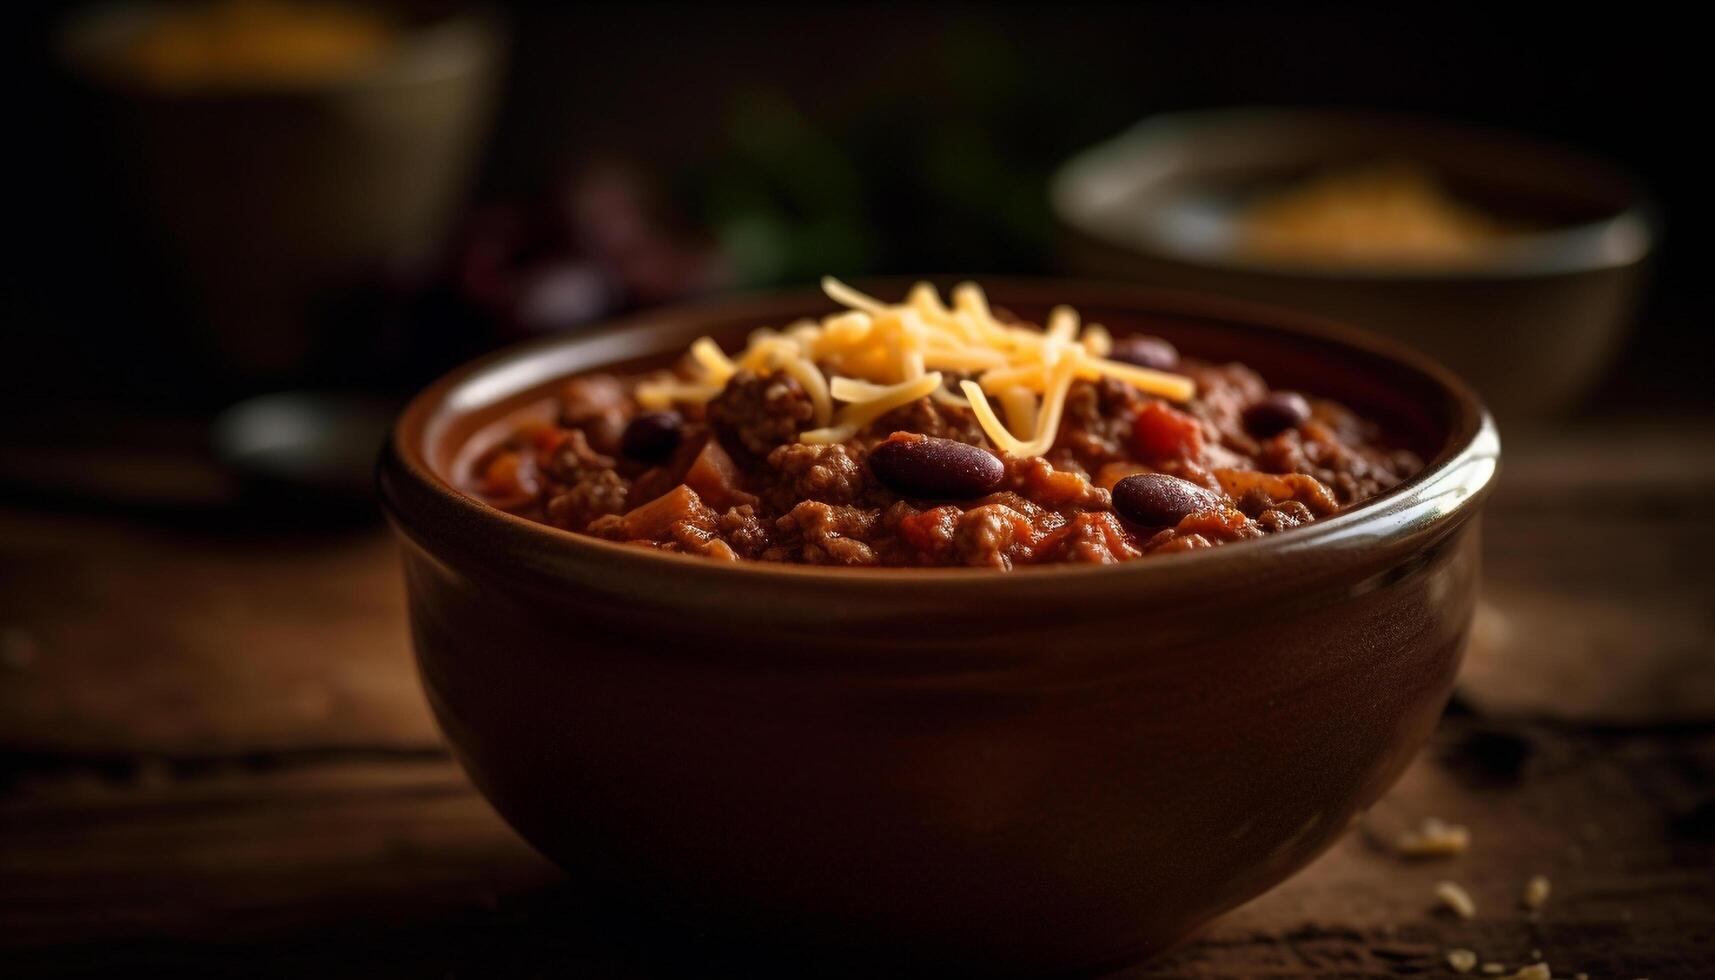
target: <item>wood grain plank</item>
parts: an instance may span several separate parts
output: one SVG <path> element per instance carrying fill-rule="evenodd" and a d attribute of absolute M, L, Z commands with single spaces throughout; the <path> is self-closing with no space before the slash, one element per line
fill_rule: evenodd
<path fill-rule="evenodd" d="M 123 783 L 58 775 L 19 787 L 0 806 L 0 946 L 7 961 L 44 974 L 88 974 L 136 964 L 210 974 L 449 976 L 632 976 L 874 974 L 870 968 L 820 962 L 815 952 L 713 934 L 616 910 L 564 880 L 509 832 L 445 759 L 327 761 L 263 771 L 234 770 L 183 780 L 146 777 Z M 1715 734 L 1597 736 L 1455 718 L 1368 821 L 1297 878 L 1217 923 L 1202 937 L 1165 959 L 1124 972 L 1123 977 L 1374 977 L 1444 973 L 1441 957 L 1455 945 L 1517 968 L 1538 948 L 1560 975 L 1688 977 L 1715 976 L 1715 798 Z M 1469 854 L 1442 862 L 1403 862 L 1374 843 L 1429 814 L 1468 823 L 1475 839 Z M 1476 896 L 1480 916 L 1467 924 L 1437 913 L 1431 890 L 1439 878 L 1458 879 Z M 1550 904 L 1534 919 L 1516 906 L 1525 878 L 1539 872 L 1555 882 Z"/>
<path fill-rule="evenodd" d="M 417 684 L 404 623 L 404 595 L 393 543 L 379 527 L 352 534 L 270 536 L 139 525 L 116 519 L 0 510 L 0 745 L 66 753 L 207 754 L 329 746 L 428 747 L 439 741 Z"/>
<path fill-rule="evenodd" d="M 1547 718 L 1612 725 L 1687 724 L 1715 721 L 1715 564 L 1707 560 L 1715 544 L 1715 427 L 1706 419 L 1655 419 L 1576 428 L 1507 445 L 1501 478 L 1484 520 L 1485 580 L 1477 627 L 1460 680 L 1461 695 L 1476 709 L 1490 716 Z"/>

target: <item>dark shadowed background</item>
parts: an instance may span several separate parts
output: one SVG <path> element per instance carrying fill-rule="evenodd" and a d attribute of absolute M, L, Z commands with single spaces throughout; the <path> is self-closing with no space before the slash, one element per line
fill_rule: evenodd
<path fill-rule="evenodd" d="M 1635 172 L 1658 196 L 1668 227 L 1644 329 L 1608 390 L 1664 401 L 1695 399 L 1710 351 L 1702 275 L 1710 197 L 1701 92 L 1708 90 L 1707 54 L 1697 32 L 1667 5 L 1544 12 L 1481 4 L 1139 4 L 1115 5 L 520 5 L 503 8 L 513 43 L 498 111 L 468 198 L 472 205 L 510 204 L 537 216 L 582 190 L 640 197 L 663 238 L 718 255 L 718 272 L 668 256 L 642 285 L 568 276 L 546 289 L 549 312 L 523 330 L 555 327 L 708 287 L 808 281 L 821 273 L 1053 273 L 1044 180 L 1057 162 L 1155 112 L 1226 105 L 1295 104 L 1377 107 L 1446 116 L 1552 138 L 1607 158 Z M 12 148 L 16 253 L 7 276 L 6 359 L 60 367 L 11 373 L 8 395 L 133 400 L 203 412 L 257 385 L 198 359 L 188 304 L 149 229 L 128 208 L 88 95 L 58 67 L 49 42 L 66 8 L 35 4 L 23 18 Z M 408 388 L 463 355 L 516 334 L 476 319 L 448 324 L 445 307 L 419 303 L 436 259 L 419 253 L 354 275 L 354 289 L 328 300 L 309 377 Z M 483 234 L 466 223 L 449 247 L 455 251 Z"/>

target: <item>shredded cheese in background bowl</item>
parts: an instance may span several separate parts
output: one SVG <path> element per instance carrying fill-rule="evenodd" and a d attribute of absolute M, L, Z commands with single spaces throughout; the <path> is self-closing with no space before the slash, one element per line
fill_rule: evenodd
<path fill-rule="evenodd" d="M 901 303 L 890 305 L 826 276 L 821 285 L 827 296 L 847 309 L 818 320 L 804 319 L 779 330 L 753 331 L 744 350 L 730 357 L 708 336 L 691 344 L 688 360 L 696 377 L 643 381 L 635 392 L 643 408 L 657 411 L 678 404 L 705 404 L 719 395 L 738 372 L 783 373 L 800 383 L 814 406 L 816 427 L 799 433 L 801 443 L 843 442 L 889 411 L 925 397 L 944 405 L 968 408 L 994 447 L 1016 457 L 1040 456 L 1053 446 L 1072 382 L 1112 377 L 1170 401 L 1187 402 L 1196 392 L 1190 378 L 1109 359 L 1112 335 L 1100 324 L 1083 325 L 1076 311 L 1062 305 L 1051 312 L 1045 329 L 997 321 L 980 286 L 966 282 L 952 289 L 950 308 L 931 285 L 919 282 Z M 947 383 L 958 374 L 956 393 Z"/>

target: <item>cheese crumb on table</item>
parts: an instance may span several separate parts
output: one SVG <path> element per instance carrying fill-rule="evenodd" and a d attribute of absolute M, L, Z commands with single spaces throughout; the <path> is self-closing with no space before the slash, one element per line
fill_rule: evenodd
<path fill-rule="evenodd" d="M 1477 965 L 1477 955 L 1471 950 L 1459 948 L 1448 950 L 1446 957 L 1446 961 L 1449 967 L 1456 972 L 1462 974 L 1470 973 Z"/>
<path fill-rule="evenodd" d="M 1489 962 L 1483 964 L 1481 968 L 1481 972 L 1486 975 L 1497 976 L 1505 972 L 1506 968 L 1503 964 L 1496 962 Z"/>
<path fill-rule="evenodd" d="M 1523 967 L 1513 975 L 1512 980 L 1551 980 L 1552 975 L 1549 966 L 1545 963 L 1539 962 Z"/>
<path fill-rule="evenodd" d="M 1521 897 L 1521 903 L 1525 909 L 1534 910 L 1541 909 L 1550 896 L 1551 888 L 1551 882 L 1546 876 L 1538 875 L 1530 878 L 1527 882 Z"/>
<path fill-rule="evenodd" d="M 1465 826 L 1445 823 L 1438 818 L 1425 818 L 1418 830 L 1402 833 L 1395 841 L 1395 851 L 1402 856 L 1413 858 L 1446 857 L 1464 853 L 1469 847 L 1470 839 L 1469 830 Z"/>
<path fill-rule="evenodd" d="M 1434 893 L 1438 899 L 1461 919 L 1469 920 L 1476 916 L 1476 904 L 1467 891 L 1455 882 L 1443 880 L 1435 885 Z"/>

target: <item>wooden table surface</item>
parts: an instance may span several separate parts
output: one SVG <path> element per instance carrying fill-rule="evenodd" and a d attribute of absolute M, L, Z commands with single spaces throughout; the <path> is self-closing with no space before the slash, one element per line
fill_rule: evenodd
<path fill-rule="evenodd" d="M 378 527 L 320 534 L 198 529 L 198 522 L 15 503 L 0 507 L 0 976 L 103 974 L 142 967 L 199 975 L 675 977 L 839 972 L 810 952 L 736 941 L 624 915 L 585 895 L 508 831 L 443 752 L 412 675 L 392 544 Z M 1486 596 L 1456 701 L 1431 747 L 1359 829 L 1286 885 L 1227 916 L 1177 953 L 1122 972 L 1124 977 L 1450 977 L 1445 952 L 1462 947 L 1512 971 L 1542 956 L 1557 978 L 1715 977 L 1715 562 L 1715 425 L 1706 419 L 1655 419 L 1574 429 L 1508 446 L 1504 475 L 1485 524 Z M 1469 826 L 1470 850 L 1446 860 L 1402 861 L 1384 843 L 1429 815 Z M 1443 878 L 1463 883 L 1479 906 L 1468 923 L 1436 910 L 1432 889 Z M 1527 878 L 1549 877 L 1553 895 L 1536 915 L 1518 905 Z"/>

